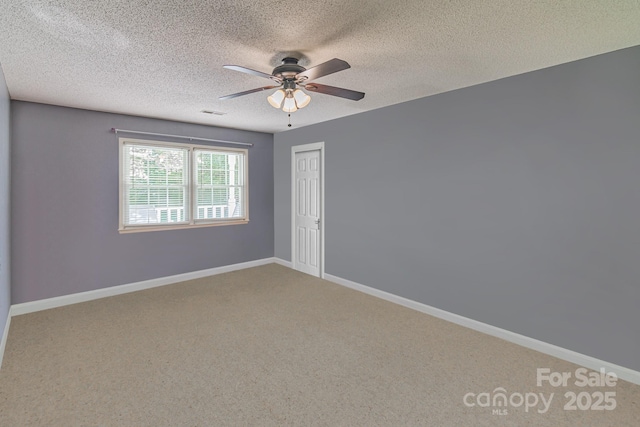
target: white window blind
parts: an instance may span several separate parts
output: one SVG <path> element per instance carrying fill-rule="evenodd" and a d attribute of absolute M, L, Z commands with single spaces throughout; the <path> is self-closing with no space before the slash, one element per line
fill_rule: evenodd
<path fill-rule="evenodd" d="M 228 153 L 199 149 L 195 149 L 194 153 L 195 159 L 195 183 L 196 191 L 194 212 L 196 220 L 220 218 L 244 218 L 244 155 L 239 153 Z"/>
<path fill-rule="evenodd" d="M 120 230 L 176 228 L 221 223 L 235 223 L 248 220 L 246 177 L 247 150 L 239 149 L 230 149 L 146 141 L 128 140 L 121 138 L 121 216 Z"/>

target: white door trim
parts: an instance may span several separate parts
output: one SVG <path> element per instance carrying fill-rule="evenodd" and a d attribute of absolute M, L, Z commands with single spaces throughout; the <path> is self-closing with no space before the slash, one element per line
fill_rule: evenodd
<path fill-rule="evenodd" d="M 295 202 L 296 198 L 295 181 L 295 155 L 300 152 L 320 150 L 320 240 L 319 262 L 320 264 L 320 278 L 324 278 L 325 272 L 324 264 L 325 232 L 325 185 L 325 159 L 324 142 L 318 142 L 302 145 L 292 146 L 291 151 L 291 233 L 291 262 L 295 266 L 296 241 L 295 236 Z"/>

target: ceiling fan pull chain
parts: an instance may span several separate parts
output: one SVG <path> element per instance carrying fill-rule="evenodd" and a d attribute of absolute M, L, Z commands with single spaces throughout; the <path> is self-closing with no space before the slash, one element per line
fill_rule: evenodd
<path fill-rule="evenodd" d="M 293 126 L 291 125 L 291 121 L 290 119 L 291 115 L 289 112 L 288 116 L 289 124 L 288 122 L 288 127 L 289 127 Z"/>

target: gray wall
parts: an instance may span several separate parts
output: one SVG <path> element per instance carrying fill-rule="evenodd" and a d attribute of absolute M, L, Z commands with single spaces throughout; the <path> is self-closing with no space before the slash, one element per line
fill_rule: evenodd
<path fill-rule="evenodd" d="M 299 144 L 326 141 L 326 272 L 496 326 L 640 371 L 640 47 L 636 47 L 286 132 L 275 134 L 275 255 L 290 261 L 290 146 Z"/>
<path fill-rule="evenodd" d="M 20 303 L 259 259 L 273 256 L 273 135 L 82 110 L 24 102 L 11 101 L 12 159 L 12 303 Z M 247 225 L 222 226 L 192 229 L 125 234 L 118 234 L 118 141 L 116 135 L 109 130 L 115 128 L 247 142 L 256 144 L 249 149 L 250 221 Z"/>
<path fill-rule="evenodd" d="M 0 66 L 0 338 L 1 338 L 6 326 L 11 301 L 10 284 L 10 206 L 9 200 L 10 190 L 10 129 L 9 125 L 10 119 L 10 100 L 1 65 Z"/>

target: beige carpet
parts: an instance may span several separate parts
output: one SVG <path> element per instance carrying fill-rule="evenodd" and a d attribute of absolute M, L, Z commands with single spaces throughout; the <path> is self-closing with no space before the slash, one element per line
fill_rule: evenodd
<path fill-rule="evenodd" d="M 536 368 L 575 374 L 577 366 L 274 264 L 26 315 L 13 317 L 0 379 L 0 426 L 114 426 L 254 426 L 316 425 L 327 426 L 637 426 L 640 415 L 640 387 L 620 380 L 615 387 L 576 387 L 571 379 L 567 387 L 536 386 Z M 564 410 L 566 392 L 586 392 L 582 399 L 583 408 L 593 393 L 615 392 L 615 410 Z M 483 405 L 499 386 L 507 392 L 508 406 L 477 406 L 478 399 Z M 533 392 L 547 399 L 554 392 L 548 411 L 541 414 L 544 404 L 533 405 Z M 528 397 L 532 407 L 519 406 L 519 395 Z M 493 414 L 493 410 L 506 410 L 506 415 Z"/>

